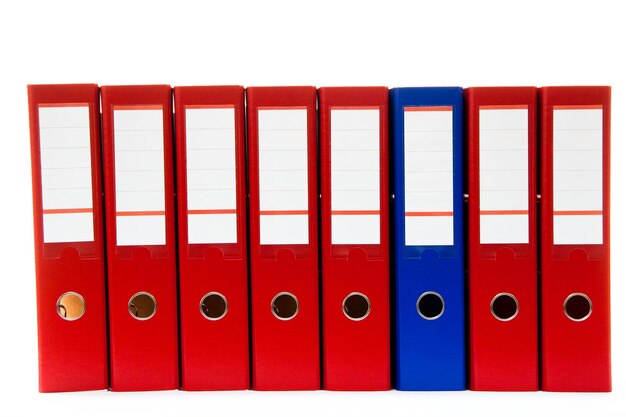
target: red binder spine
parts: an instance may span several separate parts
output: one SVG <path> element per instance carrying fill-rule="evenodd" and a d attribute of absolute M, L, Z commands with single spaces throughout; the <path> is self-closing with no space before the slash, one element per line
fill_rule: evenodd
<path fill-rule="evenodd" d="M 100 148 L 99 101 L 98 86 L 94 84 L 79 85 L 29 85 L 28 90 L 30 120 L 38 322 L 39 350 L 39 388 L 41 392 L 93 390 L 108 388 L 105 279 Z"/>
<path fill-rule="evenodd" d="M 250 185 L 250 219 L 249 230 L 251 266 L 252 350 L 252 388 L 262 390 L 320 389 L 318 283 L 318 236 L 317 228 L 316 91 L 314 87 L 252 87 L 247 89 L 249 177 Z"/>
<path fill-rule="evenodd" d="M 180 292 L 182 389 L 189 390 L 248 389 L 249 385 L 248 315 L 246 241 L 245 146 L 244 89 L 239 86 L 222 86 L 218 87 L 174 87 L 176 126 L 177 186 Z"/>
<path fill-rule="evenodd" d="M 174 182 L 172 144 L 172 91 L 168 85 L 152 86 L 106 86 L 101 88 L 104 153 L 104 174 L 108 267 L 111 389 L 117 391 L 175 389 L 179 388 L 178 373 L 178 336 L 174 199 Z"/>
<path fill-rule="evenodd" d="M 609 282 L 610 260 L 610 87 L 545 87 L 540 90 L 541 114 L 541 195 L 541 246 L 542 365 L 542 389 L 549 391 L 611 391 L 610 340 L 610 293 Z"/>
<path fill-rule="evenodd" d="M 320 103 L 322 223 L 323 373 L 325 390 L 390 390 L 390 365 L 388 199 L 388 89 L 383 87 L 340 88 L 320 88 L 319 93 Z"/>
<path fill-rule="evenodd" d="M 471 88 L 466 91 L 468 117 L 469 221 L 469 336 L 470 388 L 474 390 L 538 390 L 537 263 L 536 220 L 536 87 L 512 87 L 508 88 Z"/>

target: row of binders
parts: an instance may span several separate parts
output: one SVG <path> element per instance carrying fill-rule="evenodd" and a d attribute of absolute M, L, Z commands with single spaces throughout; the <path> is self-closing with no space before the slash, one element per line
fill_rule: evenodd
<path fill-rule="evenodd" d="M 481 87 L 477 88 L 295 87 L 216 87 L 33 85 L 29 86 L 41 392 L 110 389 L 117 391 L 177 389 L 340 390 L 495 390 L 610 391 L 609 236 L 609 177 L 610 87 Z"/>

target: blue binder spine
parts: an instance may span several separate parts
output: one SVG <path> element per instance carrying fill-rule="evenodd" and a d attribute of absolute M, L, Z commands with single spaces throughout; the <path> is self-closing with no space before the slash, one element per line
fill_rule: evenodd
<path fill-rule="evenodd" d="M 400 390 L 462 390 L 466 388 L 464 297 L 465 287 L 463 189 L 463 89 L 459 87 L 394 88 L 390 92 L 393 151 L 394 165 L 393 170 L 394 216 L 395 316 L 396 353 L 395 370 L 396 388 Z"/>

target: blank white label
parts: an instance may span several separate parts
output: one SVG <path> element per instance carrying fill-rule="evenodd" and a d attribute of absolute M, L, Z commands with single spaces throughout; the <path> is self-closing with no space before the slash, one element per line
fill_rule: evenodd
<path fill-rule="evenodd" d="M 528 180 L 528 144 L 529 140 L 528 123 L 528 106 L 481 106 L 479 116 L 480 215 L 480 244 L 495 244 L 499 243 L 512 244 L 529 243 L 528 203 L 529 199 Z"/>
<path fill-rule="evenodd" d="M 163 111 L 162 106 L 124 106 L 120 108 L 114 107 L 113 113 L 115 161 L 116 215 L 116 225 L 117 245 L 122 246 L 145 245 L 162 245 L 166 243 L 165 219 L 165 199 Z"/>
<path fill-rule="evenodd" d="M 236 192 L 235 110 L 233 106 L 225 107 L 185 108 L 186 122 L 187 197 L 188 215 L 188 244 L 214 243 L 237 243 Z"/>
<path fill-rule="evenodd" d="M 308 221 L 308 143 L 307 108 L 279 109 L 258 109 L 259 169 L 260 238 L 260 244 L 309 244 Z"/>
<path fill-rule="evenodd" d="M 603 159 L 603 111 L 601 106 L 555 106 L 553 110 L 553 232 L 554 244 L 572 245 L 577 244 L 603 244 L 603 185 L 602 181 Z"/>
<path fill-rule="evenodd" d="M 91 160 L 89 106 L 85 104 L 69 105 L 47 105 L 39 107 L 39 130 L 42 186 L 43 230 L 43 243 L 66 242 L 94 241 L 93 203 Z"/>
<path fill-rule="evenodd" d="M 331 133 L 330 143 L 331 153 L 330 159 L 331 171 L 331 244 L 380 244 L 380 108 L 330 108 L 331 119 L 330 123 Z"/>
<path fill-rule="evenodd" d="M 454 245 L 453 189 L 453 108 L 448 106 L 434 107 L 404 107 L 404 180 L 405 202 L 405 245 Z"/>

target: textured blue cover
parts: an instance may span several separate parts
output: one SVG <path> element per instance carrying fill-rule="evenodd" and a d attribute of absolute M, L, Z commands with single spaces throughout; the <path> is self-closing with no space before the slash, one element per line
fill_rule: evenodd
<path fill-rule="evenodd" d="M 396 388 L 400 390 L 462 390 L 466 388 L 465 326 L 464 315 L 465 271 L 464 265 L 463 138 L 463 89 L 459 87 L 426 87 L 422 88 L 397 88 L 390 90 L 390 97 L 393 151 L 393 181 L 392 188 L 395 195 L 393 211 L 394 234 L 393 245 L 395 276 L 395 370 Z M 454 246 L 405 246 L 404 187 L 404 106 L 453 106 L 453 140 Z M 445 307 L 442 316 L 433 320 L 426 320 L 419 315 L 416 308 L 418 297 L 426 291 L 433 291 L 442 295 Z"/>

